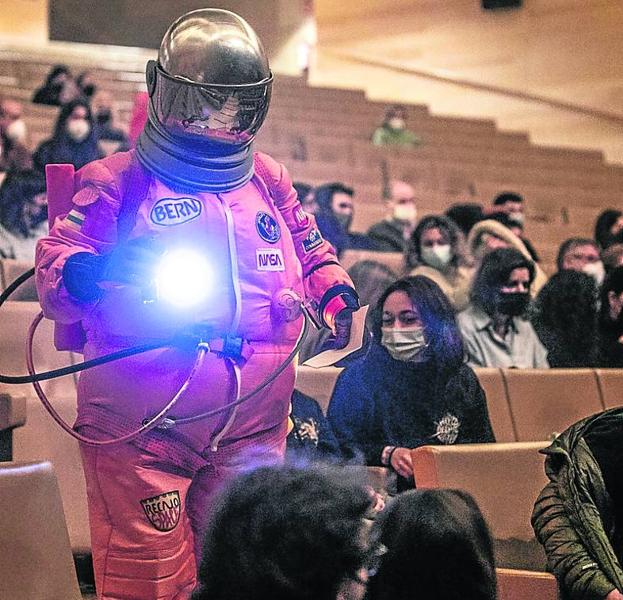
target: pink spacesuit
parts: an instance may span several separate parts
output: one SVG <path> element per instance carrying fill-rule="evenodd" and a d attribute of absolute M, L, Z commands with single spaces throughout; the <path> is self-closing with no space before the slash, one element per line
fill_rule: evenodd
<path fill-rule="evenodd" d="M 317 302 L 320 320 L 332 328 L 345 305 L 341 291 L 352 290 L 352 282 L 338 263 L 331 245 L 321 237 L 313 217 L 303 212 L 286 169 L 266 155 L 256 154 L 245 157 L 246 170 L 231 186 L 220 176 L 214 187 L 171 182 L 157 164 L 159 155 L 144 139 L 137 152 L 120 153 L 85 166 L 77 175 L 72 211 L 56 221 L 47 237 L 38 242 L 35 277 L 45 316 L 61 323 L 81 322 L 86 334 L 85 360 L 141 344 L 166 340 L 193 329 L 212 349 L 170 416 L 173 421 L 220 407 L 252 390 L 274 372 L 295 346 L 304 320 L 281 302 L 284 291 Z M 204 526 L 212 496 L 227 480 L 257 460 L 278 459 L 283 455 L 290 399 L 297 367 L 292 363 L 267 387 L 241 405 L 195 423 L 153 429 L 131 443 L 107 448 L 82 445 L 88 496 L 97 591 L 100 598 L 187 598 L 193 587 Z M 79 380 L 77 430 L 95 439 L 111 439 L 135 430 L 164 407 L 188 377 L 196 357 L 196 347 L 179 345 L 151 351 L 82 372 Z M 196 306 L 182 308 L 146 301 L 141 286 L 107 281 L 98 296 L 84 300 L 68 289 L 67 263 L 77 256 L 105 257 L 128 241 L 153 238 L 164 248 L 190 247 L 209 259 L 215 276 L 209 296 Z M 239 353 L 224 352 L 224 338 L 239 342 Z"/>

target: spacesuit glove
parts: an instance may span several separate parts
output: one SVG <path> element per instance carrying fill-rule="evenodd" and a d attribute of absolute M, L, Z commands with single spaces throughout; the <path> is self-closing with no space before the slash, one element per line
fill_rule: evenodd
<path fill-rule="evenodd" d="M 103 291 L 97 284 L 101 279 L 105 264 L 105 257 L 87 252 L 80 252 L 72 255 L 67 259 L 63 267 L 62 274 L 63 284 L 70 295 L 77 300 L 85 302 L 95 302 L 103 295 Z"/>
<path fill-rule="evenodd" d="M 345 347 L 348 343 L 350 339 L 350 333 L 352 322 L 352 316 L 353 312 L 359 309 L 359 301 L 356 291 L 351 287 L 344 285 L 339 285 L 331 288 L 324 294 L 319 306 L 319 312 L 323 323 L 331 329 L 334 337 L 330 342 L 330 346 L 334 349 L 340 349 Z"/>

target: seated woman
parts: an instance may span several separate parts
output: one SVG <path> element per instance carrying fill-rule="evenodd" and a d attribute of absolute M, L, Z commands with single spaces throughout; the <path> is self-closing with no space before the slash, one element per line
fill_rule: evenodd
<path fill-rule="evenodd" d="M 600 363 L 602 367 L 623 368 L 623 265 L 611 271 L 606 278 L 601 290 L 601 304 L 599 318 Z"/>
<path fill-rule="evenodd" d="M 415 598 L 429 600 L 496 600 L 496 578 L 492 539 L 482 513 L 471 496 L 463 491 L 447 489 L 411 490 L 398 496 L 374 524 L 371 537 L 384 552 L 379 552 L 375 573 L 371 575 L 368 585 L 367 600 L 410 600 Z"/>
<path fill-rule="evenodd" d="M 90 107 L 84 100 L 75 100 L 63 106 L 56 122 L 52 138 L 42 142 L 33 155 L 33 161 L 35 168 L 43 172 L 47 164 L 72 164 L 77 170 L 86 164 L 103 156 L 98 147 L 98 140 L 94 125 Z"/>
<path fill-rule="evenodd" d="M 463 236 L 457 226 L 448 218 L 441 216 L 429 216 L 421 220 L 411 236 L 407 250 L 406 259 L 406 265 L 410 276 L 421 275 L 428 277 L 437 283 L 448 298 L 456 311 L 464 310 L 469 302 L 469 291 L 473 274 L 473 269 L 470 265 L 464 250 Z"/>
<path fill-rule="evenodd" d="M 359 461 L 371 466 L 387 465 L 399 474 L 398 490 L 414 486 L 410 450 L 420 445 L 487 442 L 495 441 L 488 414 L 485 395 L 473 370 L 465 364 L 463 345 L 451 305 L 437 284 L 423 276 L 403 278 L 391 285 L 381 297 L 376 307 L 373 340 L 365 357 L 347 367 L 339 376 L 328 410 L 329 419 L 346 459 Z"/>

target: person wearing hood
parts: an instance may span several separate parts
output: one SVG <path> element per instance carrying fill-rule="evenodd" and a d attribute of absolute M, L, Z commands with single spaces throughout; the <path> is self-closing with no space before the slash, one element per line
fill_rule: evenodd
<path fill-rule="evenodd" d="M 534 278 L 531 288 L 531 294 L 534 298 L 549 279 L 538 263 L 534 263 L 532 256 L 522 239 L 513 233 L 510 229 L 500 222 L 494 219 L 486 219 L 475 224 L 470 231 L 467 240 L 468 252 L 474 260 L 477 267 L 488 253 L 498 248 L 513 248 L 517 250 L 529 261 L 534 265 Z"/>
<path fill-rule="evenodd" d="M 389 196 L 385 201 L 388 214 L 384 220 L 371 226 L 367 233 L 368 237 L 375 243 L 379 251 L 404 253 L 408 241 L 417 221 L 417 210 L 414 191 L 411 185 L 403 181 L 393 180 L 389 186 Z"/>
<path fill-rule="evenodd" d="M 398 105 L 392 105 L 386 111 L 382 125 L 375 130 L 372 136 L 372 144 L 378 146 L 391 146 L 414 147 L 420 146 L 423 142 L 421 138 L 413 132 L 407 129 L 407 112 L 404 106 Z"/>
<path fill-rule="evenodd" d="M 600 214 L 595 225 L 595 239 L 602 251 L 615 244 L 619 243 L 623 243 L 623 212 L 615 209 L 607 209 Z"/>
<path fill-rule="evenodd" d="M 102 90 L 96 92 L 91 101 L 91 106 L 94 117 L 95 129 L 98 141 L 111 144 L 115 151 L 121 152 L 129 150 L 130 146 L 128 137 L 124 131 L 116 126 L 114 116 L 113 96 L 107 91 Z"/>
<path fill-rule="evenodd" d="M 345 250 L 366 250 L 373 251 L 377 250 L 376 244 L 365 235 L 349 232 L 354 216 L 354 189 L 337 182 L 319 185 L 314 191 L 314 195 L 318 209 L 315 214 L 318 227 L 324 239 L 328 240 L 334 247 L 338 256 Z"/>
<path fill-rule="evenodd" d="M 623 265 L 612 270 L 607 276 L 601 289 L 601 299 L 599 323 L 601 366 L 612 368 L 623 368 Z"/>
<path fill-rule="evenodd" d="M 0 172 L 7 172 L 17 170 L 26 170 L 32 168 L 32 159 L 30 153 L 26 147 L 26 126 L 22 116 L 22 104 L 16 100 L 0 97 Z"/>
<path fill-rule="evenodd" d="M 623 465 L 623 408 L 615 408 L 584 419 L 572 425 L 555 439 L 549 447 L 541 451 L 545 456 L 545 471 L 549 480 L 536 501 L 532 515 L 531 522 L 537 538 L 544 547 L 550 569 L 557 578 L 563 597 L 567 600 L 623 600 L 623 535 L 623 480 L 620 475 Z"/>
<path fill-rule="evenodd" d="M 470 295 L 471 303 L 468 308 L 458 315 L 458 321 L 465 345 L 469 364 L 475 367 L 524 368 L 548 368 L 547 353 L 529 321 L 524 318 L 530 303 L 530 290 L 535 274 L 535 264 L 513 248 L 498 248 L 485 256 L 475 277 Z"/>
<path fill-rule="evenodd" d="M 490 423 L 485 394 L 474 372 L 464 361 L 464 348 L 451 305 L 438 285 L 424 276 L 401 278 L 386 289 L 375 307 L 372 342 L 366 355 L 346 367 L 339 376 L 328 409 L 328 417 L 346 460 L 363 463 L 369 466 L 387 466 L 398 474 L 398 491 L 414 487 L 411 449 L 424 445 L 495 442 L 495 438 Z"/>
<path fill-rule="evenodd" d="M 87 102 L 83 100 L 75 100 L 62 107 L 57 120 L 52 138 L 42 142 L 33 155 L 33 160 L 35 168 L 43 172 L 47 164 L 72 164 L 77 170 L 88 163 L 103 157 L 98 147 L 91 110 Z"/>
<path fill-rule="evenodd" d="M 43 104 L 55 106 L 61 106 L 73 100 L 77 99 L 80 94 L 78 87 L 73 79 L 69 68 L 64 65 L 60 64 L 54 66 L 49 72 L 43 85 L 34 92 L 32 102 L 36 104 Z"/>
<path fill-rule="evenodd" d="M 410 238 L 405 258 L 407 270 L 411 276 L 420 275 L 426 276 L 436 282 L 448 298 L 456 311 L 460 311 L 467 307 L 469 300 L 469 292 L 474 271 L 464 251 L 464 243 L 463 236 L 454 222 L 444 216 L 430 216 L 421 220 Z"/>

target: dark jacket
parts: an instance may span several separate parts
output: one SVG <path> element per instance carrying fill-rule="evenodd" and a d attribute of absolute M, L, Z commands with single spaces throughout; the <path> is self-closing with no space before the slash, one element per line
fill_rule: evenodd
<path fill-rule="evenodd" d="M 95 133 L 92 130 L 88 137 L 84 140 L 80 142 L 76 142 L 65 133 L 60 134 L 59 136 L 42 142 L 33 155 L 34 168 L 43 172 L 46 164 L 73 164 L 76 171 L 88 163 L 103 157 L 98 147 Z"/>
<path fill-rule="evenodd" d="M 394 219 L 386 219 L 371 226 L 366 235 L 376 244 L 378 251 L 389 252 L 404 252 L 406 248 L 406 241 L 404 238 L 404 230 L 401 222 Z"/>
<path fill-rule="evenodd" d="M 609 319 L 600 323 L 599 330 L 600 356 L 600 365 L 604 367 L 613 368 L 623 368 L 623 311 L 619 318 L 613 321 Z"/>
<path fill-rule="evenodd" d="M 365 357 L 349 366 L 340 374 L 328 410 L 328 416 L 345 458 L 372 466 L 380 466 L 381 452 L 386 445 L 413 448 L 423 445 L 487 442 L 495 441 L 488 414 L 485 395 L 473 370 L 464 364 L 455 373 L 445 376 L 437 372 L 436 366 L 429 361 L 422 363 L 407 363 L 395 360 L 377 343 L 373 343 Z"/>
<path fill-rule="evenodd" d="M 9 171 L 14 171 L 27 170 L 32 168 L 32 159 L 30 153 L 26 147 L 21 144 L 10 139 L 3 135 L 0 135 L 0 172 Z"/>
<path fill-rule="evenodd" d="M 550 570 L 555 574 L 566 597 L 575 600 L 601 600 L 616 587 L 623 591 L 623 572 L 620 565 L 622 520 L 619 515 L 622 509 L 620 468 L 623 464 L 622 442 L 623 438 L 623 408 L 618 408 L 592 416 L 573 425 L 563 433 L 543 452 L 547 455 L 545 469 L 550 480 L 537 499 L 532 516 L 532 524 L 538 540 L 544 545 Z"/>

